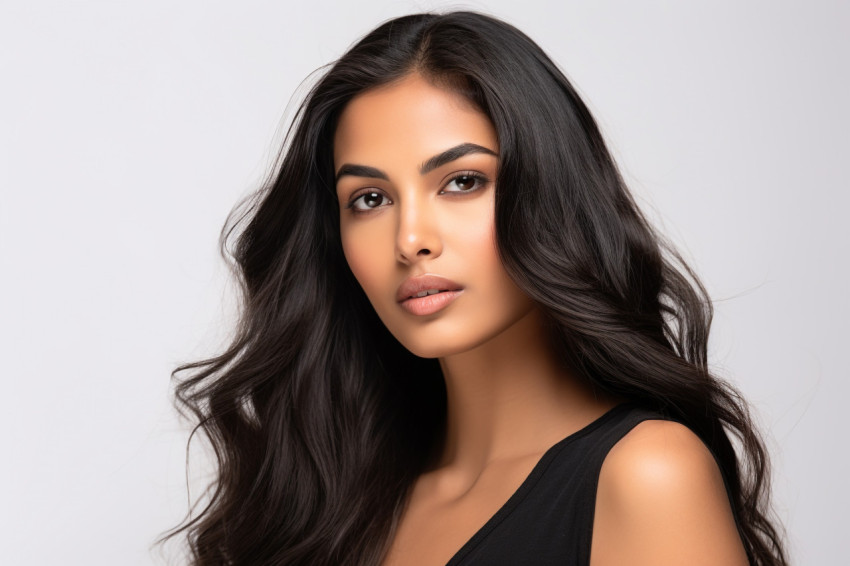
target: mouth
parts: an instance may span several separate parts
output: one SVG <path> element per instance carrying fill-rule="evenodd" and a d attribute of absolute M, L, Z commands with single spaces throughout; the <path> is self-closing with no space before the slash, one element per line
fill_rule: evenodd
<path fill-rule="evenodd" d="M 404 300 L 415 298 L 421 298 L 427 296 L 434 295 L 440 293 L 449 292 L 449 289 L 433 289 L 421 291 L 415 295 L 408 297 Z"/>
<path fill-rule="evenodd" d="M 436 290 L 433 292 L 424 291 L 416 296 L 407 298 L 400 303 L 401 307 L 411 314 L 419 316 L 423 316 L 436 313 L 444 309 L 463 293 L 462 289 L 457 290 Z"/>
<path fill-rule="evenodd" d="M 436 295 L 461 291 L 464 287 L 446 278 L 432 274 L 426 274 L 421 276 L 407 278 L 400 286 L 397 292 L 396 299 L 400 303 L 413 299 L 420 299 Z"/>

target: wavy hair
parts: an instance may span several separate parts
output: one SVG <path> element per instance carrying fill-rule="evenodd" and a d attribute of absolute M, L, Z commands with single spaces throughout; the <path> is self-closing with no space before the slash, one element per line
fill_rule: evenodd
<path fill-rule="evenodd" d="M 782 539 L 769 511 L 769 470 L 767 454 L 743 399 L 730 385 L 709 373 L 706 347 L 713 310 L 705 289 L 674 249 L 655 233 L 632 199 L 591 114 L 563 73 L 529 37 L 501 20 L 471 12 L 408 15 L 383 23 L 348 50 L 318 81 L 296 112 L 273 176 L 261 190 L 233 211 L 221 234 L 222 254 L 230 256 L 243 293 L 240 321 L 231 345 L 220 355 L 175 369 L 177 406 L 189 412 L 214 449 L 218 473 L 201 506 L 166 536 L 185 535 L 195 564 L 375 565 L 383 558 L 411 486 L 439 449 L 445 427 L 446 391 L 438 361 L 413 356 L 384 327 L 348 267 L 340 245 L 339 212 L 333 177 L 332 141 L 338 117 L 351 97 L 415 72 L 468 98 L 490 118 L 497 132 L 500 151 L 495 200 L 497 247 L 506 271 L 543 312 L 553 343 L 572 372 L 600 391 L 635 401 L 687 424 L 712 450 L 724 477 L 737 526 L 752 565 L 786 565 Z"/>

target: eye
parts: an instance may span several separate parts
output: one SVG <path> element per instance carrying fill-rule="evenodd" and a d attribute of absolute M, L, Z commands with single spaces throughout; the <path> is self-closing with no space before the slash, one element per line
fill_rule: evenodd
<path fill-rule="evenodd" d="M 443 192 L 458 193 L 466 193 L 473 192 L 482 188 L 487 184 L 488 179 L 479 174 L 469 172 L 465 172 L 452 178 L 444 187 Z M 453 186 L 455 189 L 451 190 Z"/>
<path fill-rule="evenodd" d="M 360 194 L 350 201 L 346 208 L 350 208 L 358 212 L 368 211 L 390 203 L 389 199 L 382 193 L 375 191 L 369 191 Z"/>

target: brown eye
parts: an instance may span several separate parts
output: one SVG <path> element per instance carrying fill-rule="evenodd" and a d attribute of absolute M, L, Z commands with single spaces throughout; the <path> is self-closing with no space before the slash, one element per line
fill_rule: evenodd
<path fill-rule="evenodd" d="M 487 180 L 483 177 L 479 175 L 466 174 L 462 174 L 451 179 L 446 186 L 444 190 L 454 193 L 464 193 L 473 192 L 480 189 L 486 184 Z M 451 188 L 455 186 L 455 190 Z"/>
<path fill-rule="evenodd" d="M 365 211 L 376 208 L 384 204 L 384 201 L 389 202 L 387 198 L 380 192 L 373 191 L 371 192 L 363 193 L 353 200 L 348 206 L 358 211 Z"/>
<path fill-rule="evenodd" d="M 456 181 L 456 185 L 463 190 L 468 190 L 474 188 L 476 181 L 473 177 L 465 176 L 463 177 L 459 177 Z"/>
<path fill-rule="evenodd" d="M 368 193 L 363 196 L 363 201 L 366 206 L 370 208 L 373 208 L 379 205 L 383 197 L 377 193 Z"/>

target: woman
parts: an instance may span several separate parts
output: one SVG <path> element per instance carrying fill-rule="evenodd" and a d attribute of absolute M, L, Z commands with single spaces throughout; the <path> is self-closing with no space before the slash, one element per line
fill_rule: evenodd
<path fill-rule="evenodd" d="M 786 564 L 781 541 L 768 516 L 768 468 L 765 451 L 737 392 L 708 373 L 705 354 L 712 309 L 704 289 L 671 248 L 667 255 L 626 189 L 590 113 L 564 76 L 532 40 L 503 22 L 473 12 L 406 16 L 383 24 L 350 49 L 313 88 L 297 114 L 275 177 L 225 229 L 244 288 L 244 308 L 237 338 L 223 355 L 177 368 L 196 372 L 177 386 L 178 399 L 195 414 L 216 451 L 219 472 L 205 509 L 184 525 L 196 564 L 747 564 Z"/>

